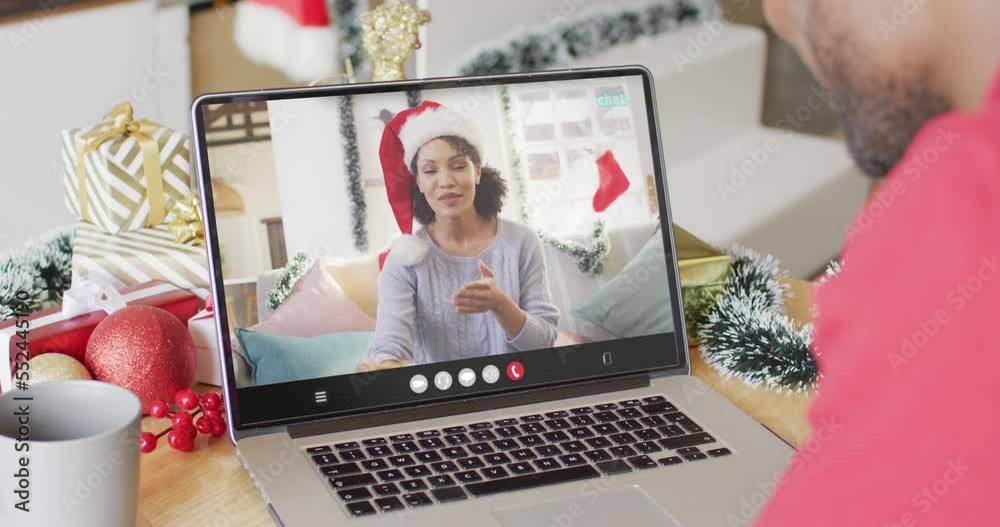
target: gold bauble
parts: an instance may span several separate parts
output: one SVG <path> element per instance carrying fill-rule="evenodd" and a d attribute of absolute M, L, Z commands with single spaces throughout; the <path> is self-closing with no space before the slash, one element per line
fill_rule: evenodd
<path fill-rule="evenodd" d="M 35 356 L 28 361 L 29 385 L 46 382 L 69 380 L 92 380 L 91 374 L 84 365 L 72 357 L 64 354 L 52 352 Z"/>

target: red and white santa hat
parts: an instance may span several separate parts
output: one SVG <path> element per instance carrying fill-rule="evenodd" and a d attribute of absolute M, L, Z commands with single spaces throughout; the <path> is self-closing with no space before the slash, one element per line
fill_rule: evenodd
<path fill-rule="evenodd" d="M 330 21 L 325 0 L 242 0 L 236 4 L 234 24 L 234 39 L 244 54 L 253 61 L 271 66 L 285 73 L 290 79 L 301 82 L 315 81 L 333 75 L 337 70 L 337 34 Z"/>
<path fill-rule="evenodd" d="M 442 136 L 456 136 L 464 138 L 482 155 L 483 151 L 482 136 L 477 125 L 459 113 L 436 102 L 427 100 L 415 107 L 401 111 L 392 118 L 384 129 L 379 149 L 379 154 L 388 201 L 403 236 L 393 242 L 392 249 L 395 258 L 401 258 L 404 265 L 413 265 L 423 260 L 429 248 L 426 243 L 412 235 L 413 225 L 412 191 L 416 184 L 415 176 L 410 170 L 410 166 L 420 147 L 429 141 Z M 387 252 L 380 255 L 380 266 L 384 262 Z"/>

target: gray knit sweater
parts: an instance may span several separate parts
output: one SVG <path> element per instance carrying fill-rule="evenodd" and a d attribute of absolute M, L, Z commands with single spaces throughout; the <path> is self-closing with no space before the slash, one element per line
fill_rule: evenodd
<path fill-rule="evenodd" d="M 389 254 L 379 278 L 379 299 L 375 337 L 368 351 L 369 361 L 376 363 L 387 359 L 412 360 L 416 365 L 552 347 L 557 337 L 558 310 L 552 303 L 546 275 L 541 242 L 534 232 L 521 224 L 499 219 L 496 238 L 479 256 L 467 257 L 449 255 L 436 245 L 422 227 L 414 233 L 431 246 L 425 259 L 416 265 L 406 266 Z M 513 340 L 508 340 L 493 312 L 459 314 L 450 299 L 465 283 L 482 278 L 477 264 L 481 258 L 493 272 L 497 286 L 527 313 L 523 330 Z"/>

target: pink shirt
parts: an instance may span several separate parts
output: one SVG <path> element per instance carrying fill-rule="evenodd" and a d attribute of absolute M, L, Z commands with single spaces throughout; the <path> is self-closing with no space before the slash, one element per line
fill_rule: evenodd
<path fill-rule="evenodd" d="M 901 161 L 848 229 L 843 258 L 846 268 L 835 280 L 818 288 L 815 351 L 824 378 L 808 416 L 815 432 L 789 465 L 774 497 L 765 505 L 756 526 L 866 526 L 882 527 L 1000 525 L 1000 358 L 1000 74 L 987 100 L 976 114 L 951 114 L 935 119 L 920 132 Z"/>

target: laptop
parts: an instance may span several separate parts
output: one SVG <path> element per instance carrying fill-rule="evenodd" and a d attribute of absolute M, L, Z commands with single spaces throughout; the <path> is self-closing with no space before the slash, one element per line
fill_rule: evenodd
<path fill-rule="evenodd" d="M 641 65 L 477 77 L 462 77 L 209 94 L 193 103 L 194 136 L 231 440 L 277 525 L 468 525 L 522 527 L 631 525 L 684 526 L 750 525 L 794 450 L 691 374 L 662 143 L 685 131 L 659 128 L 652 75 Z"/>

